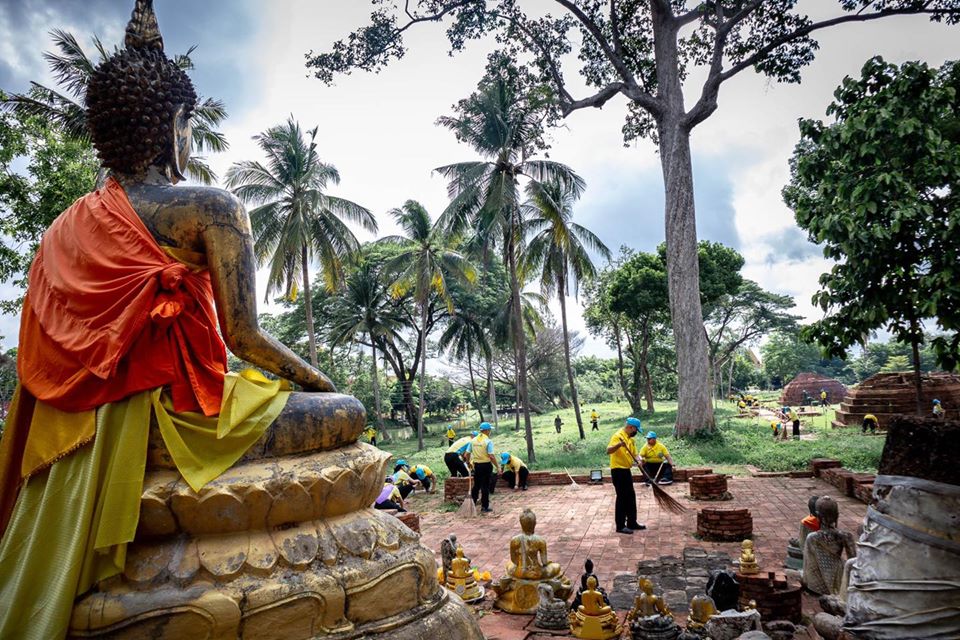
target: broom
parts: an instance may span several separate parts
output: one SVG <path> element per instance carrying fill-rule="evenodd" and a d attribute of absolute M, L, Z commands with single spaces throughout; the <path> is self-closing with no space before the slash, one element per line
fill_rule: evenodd
<path fill-rule="evenodd" d="M 660 507 L 665 509 L 675 514 L 681 514 L 686 512 L 686 508 L 679 502 L 671 496 L 650 477 L 638 460 L 634 457 L 634 461 L 641 473 L 651 484 L 656 501 Z"/>
<path fill-rule="evenodd" d="M 578 490 L 582 488 L 573 478 L 567 469 L 565 467 L 564 471 L 571 483 L 569 488 L 572 490 Z"/>
<path fill-rule="evenodd" d="M 472 489 L 473 477 L 471 474 L 468 478 L 468 493 L 457 513 L 462 517 L 469 518 L 476 517 L 476 506 L 472 498 Z"/>

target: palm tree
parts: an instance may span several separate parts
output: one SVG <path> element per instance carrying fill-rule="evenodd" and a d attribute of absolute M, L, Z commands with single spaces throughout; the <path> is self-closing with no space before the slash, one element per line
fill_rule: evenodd
<path fill-rule="evenodd" d="M 288 120 L 254 137 L 267 157 L 266 165 L 256 161 L 245 161 L 234 164 L 227 172 L 227 185 L 241 200 L 258 206 L 249 212 L 255 244 L 254 249 L 260 266 L 269 265 L 266 298 L 281 289 L 289 299 L 295 299 L 301 285 L 304 292 L 310 360 L 314 367 L 318 366 L 310 281 L 310 266 L 315 257 L 319 261 L 328 290 L 334 291 L 342 282 L 344 261 L 358 250 L 360 244 L 344 220 L 357 224 L 371 232 L 377 232 L 377 223 L 371 211 L 353 202 L 324 193 L 329 184 L 339 184 L 340 176 L 335 166 L 321 161 L 316 150 L 317 127 L 304 133 L 292 115 Z"/>
<path fill-rule="evenodd" d="M 453 304 L 449 293 L 448 282 L 453 278 L 472 283 L 476 276 L 474 269 L 466 259 L 454 249 L 454 239 L 444 231 L 440 224 L 433 224 L 425 208 L 417 201 L 409 200 L 400 208 L 393 209 L 390 213 L 403 232 L 403 236 L 389 236 L 377 241 L 401 246 L 401 251 L 388 262 L 385 269 L 389 273 L 396 273 L 391 289 L 396 298 L 410 292 L 420 309 L 420 343 L 422 351 L 421 360 L 419 406 L 417 416 L 418 450 L 423 450 L 423 419 L 425 388 L 425 369 L 427 342 L 426 327 L 431 296 L 436 295 L 446 304 L 449 312 L 453 314 Z"/>
<path fill-rule="evenodd" d="M 377 344 L 381 341 L 403 343 L 398 330 L 403 322 L 390 303 L 390 293 L 379 269 L 369 261 L 361 259 L 358 265 L 346 278 L 342 292 L 334 300 L 332 308 L 331 344 L 341 344 L 355 339 L 359 333 L 361 342 L 366 335 L 371 348 L 372 386 L 374 397 L 374 412 L 378 431 L 383 432 L 383 419 L 380 411 L 381 403 L 377 364 Z"/>
<path fill-rule="evenodd" d="M 107 59 L 110 53 L 98 37 L 92 37 L 98 57 L 96 63 L 87 55 L 71 33 L 61 30 L 54 30 L 50 34 L 58 53 L 47 52 L 43 54 L 60 88 L 54 89 L 32 81 L 31 88 L 26 94 L 15 94 L 8 97 L 0 106 L 10 109 L 23 116 L 36 116 L 58 128 L 72 138 L 89 142 L 85 116 L 85 99 L 87 82 L 99 63 Z M 194 155 L 190 158 L 187 169 L 190 177 L 204 184 L 213 184 L 218 178 L 200 154 L 207 151 L 223 152 L 229 147 L 225 136 L 215 128 L 228 116 L 223 101 L 211 98 L 201 98 L 192 116 Z M 192 70 L 194 66 L 190 56 L 195 47 L 191 47 L 185 54 L 176 55 L 173 60 L 183 71 Z"/>
<path fill-rule="evenodd" d="M 527 247 L 525 268 L 532 272 L 540 270 L 541 291 L 547 296 L 552 291 L 556 293 L 560 303 L 566 369 L 580 437 L 586 439 L 571 362 L 565 298 L 572 292 L 576 298 L 580 281 L 596 277 L 596 270 L 589 253 L 590 249 L 609 261 L 611 253 L 604 243 L 588 229 L 572 221 L 572 209 L 578 195 L 572 190 L 557 182 L 529 183 L 527 190 L 531 200 L 525 205 L 527 232 L 532 235 Z"/>
<path fill-rule="evenodd" d="M 449 180 L 448 191 L 452 199 L 442 219 L 448 228 L 459 230 L 470 227 L 489 245 L 500 245 L 509 271 L 513 312 L 512 324 L 518 363 L 518 390 L 524 413 L 528 460 L 535 461 L 532 426 L 529 414 L 526 367 L 526 346 L 521 317 L 519 265 L 523 247 L 523 227 L 519 178 L 523 176 L 532 181 L 555 180 L 578 195 L 583 188 L 583 180 L 564 164 L 529 158 L 536 146 L 542 129 L 542 95 L 536 92 L 522 93 L 506 73 L 489 80 L 475 93 L 460 103 L 458 117 L 441 117 L 438 123 L 454 131 L 459 139 L 467 143 L 481 156 L 481 160 L 443 166 L 435 169 Z"/>

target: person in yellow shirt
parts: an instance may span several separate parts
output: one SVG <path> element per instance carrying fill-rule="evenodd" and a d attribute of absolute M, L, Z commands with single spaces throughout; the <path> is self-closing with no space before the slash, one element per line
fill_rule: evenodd
<path fill-rule="evenodd" d="M 393 483 L 393 478 L 387 475 L 385 485 L 375 501 L 374 508 L 384 510 L 391 509 L 400 512 L 406 512 L 403 499 L 399 490 Z"/>
<path fill-rule="evenodd" d="M 482 422 L 479 429 L 480 433 L 469 443 L 467 453 L 469 461 L 473 468 L 474 479 L 471 496 L 475 504 L 480 499 L 481 507 L 481 513 L 488 513 L 493 511 L 489 505 L 489 497 L 494 468 L 499 475 L 500 470 L 498 460 L 494 452 L 494 445 L 489 436 L 494 427 L 487 422 Z"/>
<path fill-rule="evenodd" d="M 473 436 L 464 436 L 452 443 L 447 450 L 444 457 L 444 462 L 450 472 L 451 477 L 468 477 L 470 474 L 464 462 L 463 457 L 466 453 Z"/>
<path fill-rule="evenodd" d="M 863 419 L 862 424 L 862 433 L 866 435 L 868 428 L 871 434 L 875 434 L 879 425 L 878 420 L 875 415 L 871 414 L 866 414 Z"/>
<path fill-rule="evenodd" d="M 416 487 L 420 484 L 419 480 L 414 479 L 408 474 L 409 466 L 406 461 L 401 459 L 397 461 L 392 478 L 394 482 L 401 494 L 402 498 L 406 499 L 408 495 L 414 491 Z"/>
<path fill-rule="evenodd" d="M 411 466 L 410 475 L 421 483 L 425 491 L 432 493 L 435 492 L 435 477 L 430 467 L 420 464 Z"/>
<path fill-rule="evenodd" d="M 519 457 L 512 455 L 508 452 L 504 452 L 500 454 L 501 458 L 502 472 L 501 476 L 511 489 L 526 491 L 529 472 L 525 464 Z"/>
<path fill-rule="evenodd" d="M 599 416 L 595 409 L 591 411 L 590 419 L 592 427 L 591 428 L 592 431 L 598 431 L 599 429 L 598 424 Z"/>
<path fill-rule="evenodd" d="M 650 479 L 658 480 L 658 484 L 665 485 L 672 484 L 672 471 L 673 461 L 666 447 L 657 441 L 657 434 L 653 431 L 649 431 L 646 436 L 647 443 L 639 450 L 639 457 L 641 458 L 644 470 Z M 645 484 L 650 485 L 650 480 L 645 480 Z"/>
<path fill-rule="evenodd" d="M 798 413 L 791 407 L 786 407 L 786 416 L 792 423 L 792 433 L 793 439 L 798 440 L 800 439 L 800 419 Z"/>
<path fill-rule="evenodd" d="M 823 389 L 821 389 L 820 395 L 820 399 L 821 407 L 826 407 L 828 403 L 828 397 L 827 392 Z"/>
<path fill-rule="evenodd" d="M 456 438 L 456 432 L 452 425 L 448 425 L 448 430 L 447 428 L 446 436 L 448 440 L 448 446 L 452 446 Z"/>
<path fill-rule="evenodd" d="M 376 446 L 377 430 L 372 426 L 368 426 L 366 430 L 364 431 L 364 435 L 372 445 Z"/>
<path fill-rule="evenodd" d="M 643 524 L 637 523 L 637 505 L 631 470 L 634 464 L 638 464 L 637 449 L 633 439 L 642 426 L 641 421 L 633 416 L 626 420 L 624 426 L 612 435 L 606 450 L 610 460 L 611 478 L 616 493 L 615 510 L 615 528 L 618 533 L 629 534 L 646 528 Z"/>

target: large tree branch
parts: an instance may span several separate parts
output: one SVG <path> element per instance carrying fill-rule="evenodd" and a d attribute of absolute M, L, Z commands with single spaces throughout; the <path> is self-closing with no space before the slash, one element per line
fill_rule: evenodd
<path fill-rule="evenodd" d="M 571 0 L 553 0 L 565 7 L 586 28 L 596 41 L 599 46 L 624 83 L 627 87 L 639 89 L 639 85 L 626 65 L 621 55 L 617 55 L 606 38 L 599 26 Z"/>

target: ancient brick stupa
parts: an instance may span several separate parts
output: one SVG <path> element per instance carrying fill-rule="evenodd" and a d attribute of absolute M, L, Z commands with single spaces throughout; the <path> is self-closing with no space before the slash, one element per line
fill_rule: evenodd
<path fill-rule="evenodd" d="M 838 427 L 860 426 L 865 415 L 869 413 L 877 417 L 882 428 L 886 428 L 896 415 L 916 414 L 916 398 L 914 374 L 910 372 L 877 373 L 849 391 L 837 411 L 833 426 Z M 933 399 L 939 399 L 946 410 L 948 418 L 956 418 L 960 409 L 960 375 L 940 372 L 921 373 L 922 391 L 922 401 L 925 411 L 931 411 Z"/>
<path fill-rule="evenodd" d="M 819 402 L 821 389 L 828 393 L 828 401 L 835 402 L 846 396 L 847 388 L 839 381 L 812 372 L 803 372 L 794 377 L 783 389 L 780 401 L 784 406 L 796 406 L 804 403 L 804 390 L 812 402 Z"/>

